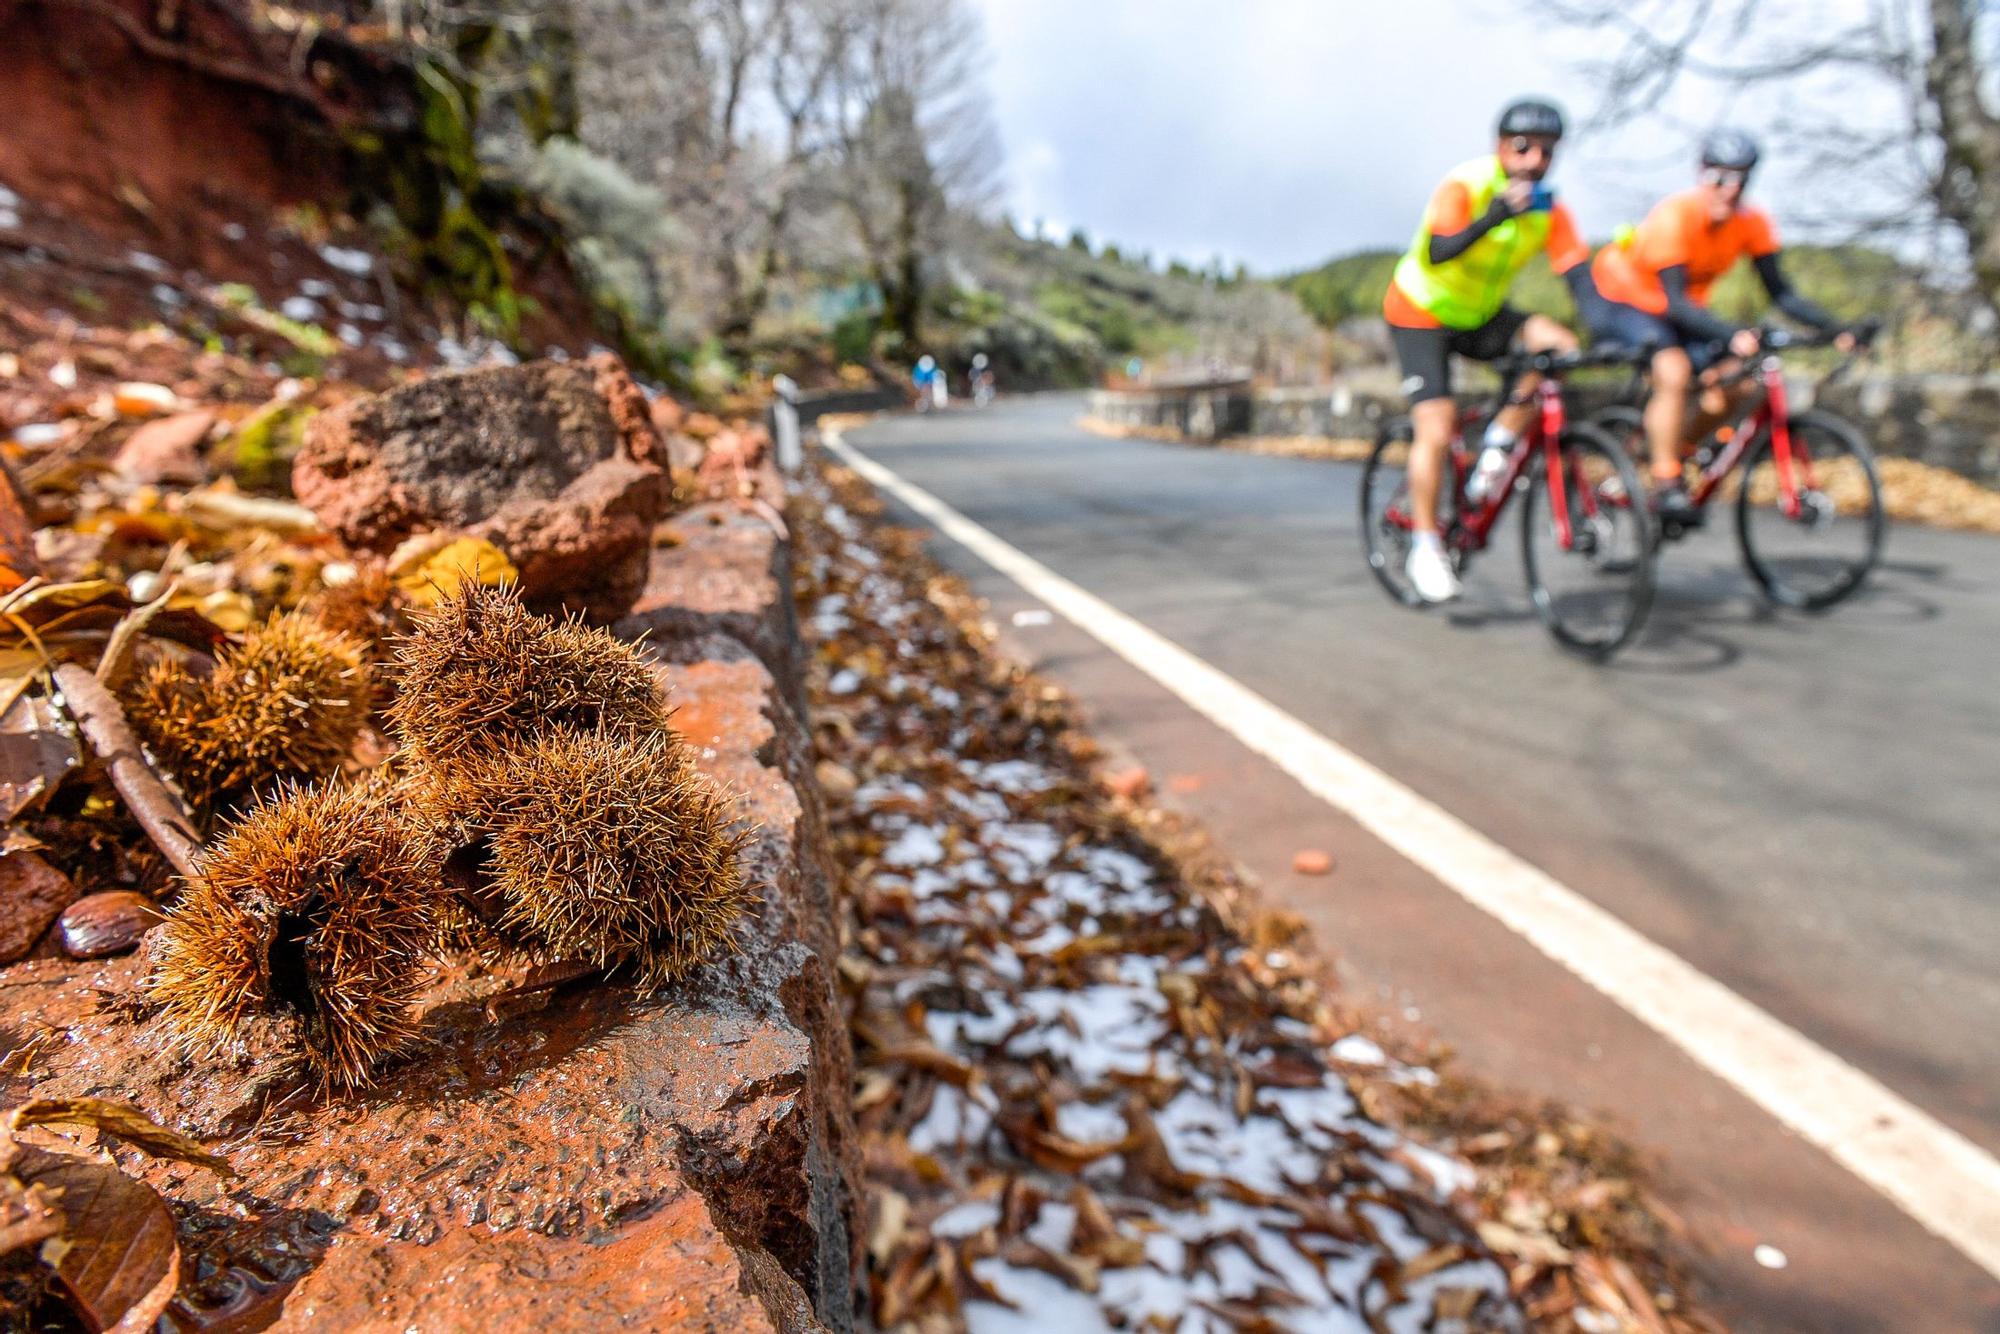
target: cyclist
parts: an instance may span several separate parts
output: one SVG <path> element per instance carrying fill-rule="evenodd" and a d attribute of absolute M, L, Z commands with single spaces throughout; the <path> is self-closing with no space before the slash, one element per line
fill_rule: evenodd
<path fill-rule="evenodd" d="M 917 396 L 917 406 L 920 411 L 943 405 L 943 372 L 932 355 L 923 353 L 916 362 L 911 374 L 911 380 Z"/>
<path fill-rule="evenodd" d="M 1413 442 L 1407 470 L 1414 536 L 1405 567 L 1411 585 L 1426 602 L 1443 602 L 1459 595 L 1459 583 L 1438 531 L 1439 495 L 1458 412 L 1450 390 L 1450 354 L 1490 361 L 1514 351 L 1572 351 L 1578 344 L 1571 331 L 1546 316 L 1526 314 L 1505 303 L 1512 283 L 1534 254 L 1546 252 L 1583 307 L 1592 300 L 1588 254 L 1569 213 L 1543 183 L 1565 129 L 1561 111 L 1546 101 L 1522 98 L 1506 107 L 1498 120 L 1496 152 L 1453 168 L 1432 196 L 1411 246 L 1398 262 L 1384 301 L 1384 313 L 1404 378 L 1402 386 L 1411 406 Z M 1509 450 L 1528 421 L 1530 406 L 1523 401 L 1503 408 L 1489 426 L 1484 443 L 1491 450 Z"/>
<path fill-rule="evenodd" d="M 1708 134 L 1701 147 L 1699 185 L 1660 201 L 1640 225 L 1598 253 L 1591 270 L 1601 299 L 1590 322 L 1595 338 L 1657 349 L 1651 361 L 1652 393 L 1644 411 L 1657 515 L 1683 528 L 1699 524 L 1702 510 L 1691 501 L 1682 476 L 1684 448 L 1718 428 L 1733 409 L 1732 397 L 1715 383 L 1759 350 L 1757 334 L 1718 318 L 1707 306 L 1711 286 L 1745 256 L 1750 257 L 1762 284 L 1777 309 L 1822 333 L 1839 328 L 1837 320 L 1792 288 L 1781 265 L 1781 247 L 1769 216 L 1743 202 L 1749 177 L 1760 159 L 1758 146 L 1748 134 L 1724 129 Z M 1688 421 L 1687 393 L 1698 378 L 1703 386 L 1699 415 Z M 1852 346 L 1852 336 L 1843 333 L 1837 341 L 1844 351 Z"/>
<path fill-rule="evenodd" d="M 970 377 L 973 396 L 977 406 L 985 406 L 992 401 L 995 391 L 995 380 L 987 354 L 982 351 L 975 353 L 972 359 Z"/>

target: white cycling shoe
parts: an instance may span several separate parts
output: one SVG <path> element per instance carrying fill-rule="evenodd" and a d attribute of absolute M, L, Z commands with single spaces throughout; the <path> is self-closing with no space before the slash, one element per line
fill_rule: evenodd
<path fill-rule="evenodd" d="M 1406 561 L 1405 573 L 1419 598 L 1428 603 L 1442 603 L 1457 599 L 1461 593 L 1461 585 L 1448 557 L 1440 545 L 1422 544 L 1412 547 Z"/>

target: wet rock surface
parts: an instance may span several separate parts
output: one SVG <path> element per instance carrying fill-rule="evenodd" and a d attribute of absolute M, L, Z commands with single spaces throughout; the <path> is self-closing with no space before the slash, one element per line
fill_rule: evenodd
<path fill-rule="evenodd" d="M 314 419 L 292 472 L 295 494 L 351 546 L 386 553 L 414 533 L 453 527 L 495 543 L 518 568 L 524 594 L 535 604 L 565 603 L 604 618 L 624 612 L 648 581 L 646 555 L 654 526 L 667 510 L 671 491 L 663 446 L 652 426 L 643 395 L 615 358 L 603 357 L 580 363 L 541 362 L 434 377 L 343 405 Z"/>
<path fill-rule="evenodd" d="M 0 965 L 20 958 L 28 953 L 59 914 L 78 897 L 79 892 L 68 876 L 32 851 L 23 850 L 0 856 Z"/>
<path fill-rule="evenodd" d="M 647 647 L 704 770 L 742 796 L 741 816 L 757 830 L 743 857 L 764 904 L 745 919 L 741 952 L 654 994 L 613 976 L 520 995 L 525 967 L 489 971 L 468 963 L 443 970 L 426 995 L 423 1050 L 362 1095 L 323 1096 L 283 1061 L 282 1018 L 256 1052 L 198 1063 L 167 1049 L 144 999 L 145 953 L 85 962 L 37 956 L 12 967 L 0 996 L 0 1034 L 33 1054 L 0 1074 L 0 1101 L 90 1094 L 131 1100 L 162 1122 L 209 1138 L 242 1175 L 231 1180 L 114 1149 L 121 1166 L 162 1193 L 177 1215 L 186 1279 L 167 1320 L 179 1329 L 851 1329 L 858 1253 L 852 1224 L 856 1176 L 846 1021 L 833 984 L 832 880 L 807 735 L 796 710 L 800 646 L 768 627 L 789 625 L 789 550 L 735 528 L 733 510 L 714 526 L 732 540 L 656 550 L 700 565 L 698 578 L 657 557 L 642 603 L 663 616 Z M 765 630 L 760 646 L 724 632 Z"/>
<path fill-rule="evenodd" d="M 644 591 L 613 628 L 621 637 L 654 641 L 684 640 L 714 633 L 733 638 L 751 649 L 780 680 L 796 710 L 804 707 L 797 686 L 798 625 L 788 599 L 774 596 L 781 585 L 788 585 L 791 546 L 773 511 L 736 501 L 707 501 L 689 507 L 659 526 L 649 561 L 649 575 Z M 755 478 L 760 492 L 775 486 L 775 473 L 761 469 Z"/>

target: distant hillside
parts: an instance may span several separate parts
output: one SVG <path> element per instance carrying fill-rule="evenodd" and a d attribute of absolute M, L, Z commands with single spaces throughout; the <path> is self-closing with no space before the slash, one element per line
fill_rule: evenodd
<path fill-rule="evenodd" d="M 1324 364 L 1326 339 L 1298 298 L 1269 282 L 1241 275 L 1205 275 L 1180 267 L 1163 274 L 1140 260 L 1019 236 L 1005 226 L 983 227 L 963 251 L 964 273 L 945 303 L 939 336 L 953 356 L 979 347 L 1032 382 L 1088 383 L 1138 357 L 1153 375 L 1197 367 L 1212 360 L 1248 368 L 1276 380 L 1313 379 Z"/>
<path fill-rule="evenodd" d="M 1875 316 L 1893 321 L 1903 307 L 1920 301 L 1917 275 L 1891 255 L 1864 247 L 1800 245 L 1786 248 L 1786 267 L 1796 286 L 1843 320 Z M 1278 280 L 1324 326 L 1332 330 L 1348 319 L 1376 319 L 1399 251 L 1369 249 Z M 1512 298 L 1519 307 L 1572 322 L 1575 314 L 1566 285 L 1549 270 L 1546 260 L 1538 257 L 1524 272 Z M 1762 318 L 1770 305 L 1750 266 L 1744 263 L 1717 285 L 1712 304 L 1724 318 L 1747 323 Z"/>

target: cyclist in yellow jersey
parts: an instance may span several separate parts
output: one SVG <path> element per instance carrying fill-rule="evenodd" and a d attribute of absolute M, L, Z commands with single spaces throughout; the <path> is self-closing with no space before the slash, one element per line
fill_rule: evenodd
<path fill-rule="evenodd" d="M 1513 351 L 1572 351 L 1578 346 L 1575 334 L 1554 320 L 1513 309 L 1506 300 L 1515 278 L 1534 255 L 1546 252 L 1575 295 L 1580 309 L 1595 307 L 1588 253 L 1567 210 L 1543 182 L 1565 128 L 1561 112 L 1548 102 L 1524 98 L 1506 107 L 1498 121 L 1496 152 L 1454 168 L 1433 196 L 1411 246 L 1397 265 L 1383 305 L 1411 409 L 1413 441 L 1408 473 L 1414 532 L 1406 570 L 1412 586 L 1425 601 L 1442 602 L 1458 596 L 1460 586 L 1437 529 L 1438 498 L 1458 411 L 1451 394 L 1449 358 L 1453 354 L 1489 361 Z M 1485 444 L 1509 448 L 1528 421 L 1527 405 L 1505 407 L 1488 428 Z"/>

